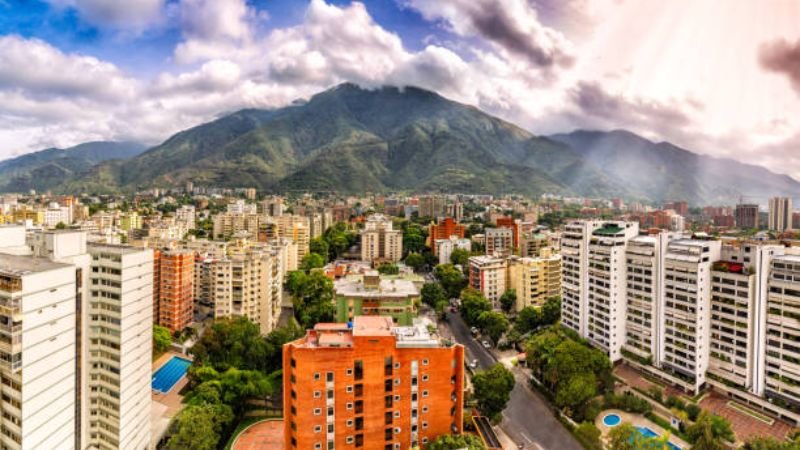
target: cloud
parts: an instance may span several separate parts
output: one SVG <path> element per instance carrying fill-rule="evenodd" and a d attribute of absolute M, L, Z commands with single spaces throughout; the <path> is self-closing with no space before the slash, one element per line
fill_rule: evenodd
<path fill-rule="evenodd" d="M 112 28 L 138 32 L 162 20 L 166 0 L 122 0 L 118 1 L 112 0 L 46 0 L 56 8 L 75 8 L 83 20 L 101 28 Z"/>
<path fill-rule="evenodd" d="M 792 43 L 782 39 L 762 44 L 759 49 L 759 60 L 763 68 L 771 71 L 782 74 L 787 76 L 794 89 L 800 94 L 800 40 Z"/>
<path fill-rule="evenodd" d="M 254 21 L 264 20 L 264 16 L 257 14 L 255 10 L 249 7 L 244 0 L 181 0 L 178 7 L 181 29 L 185 40 L 179 44 L 175 50 L 176 60 L 183 65 L 206 59 L 229 56 L 240 52 L 242 47 L 246 47 L 252 42 Z"/>
<path fill-rule="evenodd" d="M 428 20 L 443 20 L 452 32 L 462 36 L 479 36 L 485 38 L 499 48 L 526 59 L 532 64 L 539 67 L 570 67 L 574 61 L 570 42 L 559 32 L 541 24 L 536 11 L 524 0 L 407 0 L 406 5 L 418 11 Z"/>

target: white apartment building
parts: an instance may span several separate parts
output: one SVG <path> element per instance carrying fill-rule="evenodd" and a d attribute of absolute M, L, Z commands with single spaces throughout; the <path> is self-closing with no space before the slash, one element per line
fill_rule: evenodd
<path fill-rule="evenodd" d="M 62 207 L 57 203 L 51 203 L 47 209 L 43 213 L 43 225 L 46 227 L 54 227 L 60 223 L 66 225 L 70 225 L 72 222 L 72 207 Z"/>
<path fill-rule="evenodd" d="M 507 271 L 507 258 L 490 256 L 474 256 L 469 258 L 469 275 L 468 273 L 469 286 L 479 291 L 496 306 L 497 302 L 506 290 Z"/>
<path fill-rule="evenodd" d="M 401 230 L 394 230 L 391 219 L 379 214 L 374 214 L 368 217 L 361 235 L 361 260 L 373 262 L 381 261 L 398 262 L 402 257 L 403 250 L 402 241 L 403 238 Z"/>
<path fill-rule="evenodd" d="M 585 336 L 592 344 L 606 351 L 612 362 L 620 359 L 622 346 L 625 339 L 626 298 L 625 294 L 626 280 L 626 242 L 638 235 L 638 222 L 604 222 L 593 231 L 588 245 L 587 296 L 586 306 L 588 315 Z"/>
<path fill-rule="evenodd" d="M 794 408 L 796 413 L 800 406 L 800 256 L 794 255 L 775 256 L 772 261 L 767 302 L 767 338 L 765 351 L 766 375 L 764 395 L 779 405 Z"/>
<path fill-rule="evenodd" d="M 565 227 L 561 242 L 562 266 L 562 324 L 584 336 L 588 321 L 588 257 L 589 253 L 588 248 L 592 232 L 601 225 L 601 221 L 588 220 L 584 221 L 576 220 L 568 223 Z"/>
<path fill-rule="evenodd" d="M 77 394 L 76 361 L 77 292 L 76 271 L 74 266 L 31 256 L 0 254 L 0 379 L 2 383 L 0 405 L 3 413 L 0 419 L 0 447 L 8 449 L 47 449 L 74 448 L 76 444 L 76 398 Z"/>
<path fill-rule="evenodd" d="M 484 230 L 485 238 L 485 247 L 486 255 L 493 256 L 509 256 L 513 253 L 514 249 L 513 229 L 502 227 L 500 228 L 487 228 Z"/>
<path fill-rule="evenodd" d="M 89 290 L 89 352 L 92 363 L 89 369 L 89 400 L 91 407 L 89 423 L 89 442 L 92 447 L 102 449 L 147 449 L 150 443 L 151 378 L 152 374 L 151 358 L 152 346 L 153 303 L 153 250 L 113 245 L 89 244 L 88 251 L 92 258 Z"/>
<path fill-rule="evenodd" d="M 648 360 L 655 363 L 661 359 L 660 346 L 663 317 L 663 304 L 664 258 L 669 241 L 675 237 L 673 233 L 663 232 L 655 235 L 639 236 L 629 240 L 626 249 L 626 314 L 624 350 L 635 355 L 641 360 Z"/>
<path fill-rule="evenodd" d="M 776 197 L 769 199 L 768 228 L 769 230 L 778 231 L 784 231 L 793 228 L 794 224 L 792 223 L 793 211 L 793 199 L 788 197 Z"/>
<path fill-rule="evenodd" d="M 448 239 L 439 239 L 435 240 L 434 244 L 436 247 L 436 253 L 439 258 L 439 264 L 447 264 L 451 263 L 451 257 L 453 250 L 458 249 L 469 251 L 471 251 L 471 243 L 470 239 L 463 238 L 459 238 L 455 236 L 452 236 Z"/>
<path fill-rule="evenodd" d="M 191 230 L 196 228 L 196 210 L 194 206 L 190 205 L 183 205 L 175 211 L 175 221 L 183 224 L 187 230 Z"/>
<path fill-rule="evenodd" d="M 665 257 L 664 314 L 664 324 L 661 344 L 662 348 L 661 369 L 676 376 L 684 387 L 691 392 L 696 392 L 704 384 L 710 344 L 711 276 L 711 266 L 713 262 L 719 260 L 721 245 L 720 241 L 712 241 L 685 239 L 677 239 L 669 243 Z"/>

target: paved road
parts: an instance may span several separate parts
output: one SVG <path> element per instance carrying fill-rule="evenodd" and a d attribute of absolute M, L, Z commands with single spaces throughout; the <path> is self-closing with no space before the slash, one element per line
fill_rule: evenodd
<path fill-rule="evenodd" d="M 510 400 L 506 408 L 503 412 L 503 420 L 500 426 L 507 435 L 516 442 L 526 444 L 525 449 L 534 450 L 583 450 L 583 448 L 572 435 L 555 417 L 547 401 L 528 387 L 524 371 L 515 369 L 515 377 L 517 382 L 511 393 Z M 496 358 L 471 336 L 469 329 L 458 314 L 447 312 L 448 326 L 453 333 L 455 340 L 465 346 L 468 360 L 477 359 L 479 368 L 488 368 L 496 362 Z"/>

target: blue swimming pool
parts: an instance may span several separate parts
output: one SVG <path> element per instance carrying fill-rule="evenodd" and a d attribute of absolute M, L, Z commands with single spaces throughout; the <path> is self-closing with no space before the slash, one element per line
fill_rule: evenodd
<path fill-rule="evenodd" d="M 651 429 L 650 428 L 638 426 L 636 428 L 640 434 L 647 438 L 659 437 L 660 435 Z M 680 447 L 670 442 L 667 442 L 667 445 L 670 450 L 682 450 Z"/>
<path fill-rule="evenodd" d="M 613 427 L 617 425 L 621 422 L 621 417 L 617 414 L 607 414 L 603 419 L 603 424 L 609 427 Z"/>
<path fill-rule="evenodd" d="M 172 388 L 180 379 L 184 377 L 192 361 L 177 356 L 173 356 L 170 360 L 158 369 L 153 376 L 152 381 L 152 389 L 159 392 L 164 393 L 169 392 Z"/>

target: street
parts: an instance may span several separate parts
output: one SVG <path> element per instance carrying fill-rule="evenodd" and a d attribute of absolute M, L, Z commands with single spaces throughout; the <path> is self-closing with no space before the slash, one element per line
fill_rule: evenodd
<path fill-rule="evenodd" d="M 502 414 L 503 419 L 500 425 L 504 432 L 516 442 L 525 444 L 525 449 L 538 450 L 582 450 L 583 448 L 572 435 L 555 417 L 547 401 L 528 387 L 526 380 L 527 376 L 522 369 L 514 369 L 516 384 L 512 391 L 508 405 Z M 497 362 L 496 358 L 475 339 L 471 336 L 469 328 L 458 313 L 447 312 L 447 322 L 455 340 L 465 346 L 467 361 L 478 360 L 478 369 L 486 369 Z"/>

